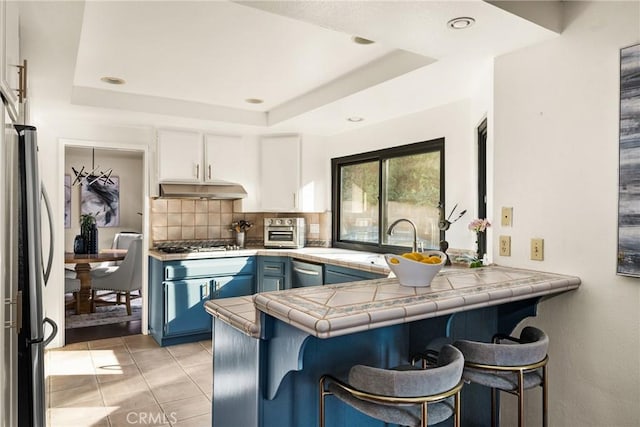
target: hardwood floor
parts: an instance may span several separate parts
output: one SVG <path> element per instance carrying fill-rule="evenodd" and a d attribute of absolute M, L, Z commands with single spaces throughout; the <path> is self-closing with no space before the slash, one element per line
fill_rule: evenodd
<path fill-rule="evenodd" d="M 68 329 L 65 330 L 65 345 L 76 343 L 111 338 L 121 337 L 139 334 L 141 333 L 141 323 L 140 319 L 135 321 L 123 322 L 89 327 Z"/>

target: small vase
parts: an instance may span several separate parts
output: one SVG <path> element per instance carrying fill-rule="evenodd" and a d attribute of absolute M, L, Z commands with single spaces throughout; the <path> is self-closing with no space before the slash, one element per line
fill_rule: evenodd
<path fill-rule="evenodd" d="M 445 266 L 449 266 L 452 265 L 451 262 L 450 258 L 446 251 L 447 251 L 449 247 L 449 243 L 445 240 L 441 240 L 439 243 L 439 248 L 441 252 L 445 253 L 446 257 Z"/>
<path fill-rule="evenodd" d="M 81 231 L 81 235 L 83 242 L 83 249 L 82 253 L 85 254 L 90 254 L 91 252 L 91 233 L 90 228 L 86 228 Z"/>
<path fill-rule="evenodd" d="M 236 233 L 236 245 L 240 248 L 244 248 L 245 246 L 245 232 L 243 231 L 241 231 Z"/>
<path fill-rule="evenodd" d="M 98 252 L 98 230 L 96 225 L 92 224 L 90 229 L 89 232 L 89 240 L 88 249 L 87 253 L 92 254 L 97 254 Z"/>
<path fill-rule="evenodd" d="M 86 253 L 86 249 L 85 238 L 81 235 L 76 235 L 74 241 L 74 253 L 77 254 L 84 254 Z"/>

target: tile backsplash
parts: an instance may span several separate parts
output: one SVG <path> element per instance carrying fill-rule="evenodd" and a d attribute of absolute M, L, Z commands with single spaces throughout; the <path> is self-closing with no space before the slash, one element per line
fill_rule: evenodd
<path fill-rule="evenodd" d="M 162 199 L 151 199 L 151 229 L 153 245 L 167 241 L 186 240 L 215 240 L 233 242 L 235 238 L 230 223 L 244 219 L 255 225 L 247 231 L 246 238 L 247 246 L 262 246 L 264 241 L 263 221 L 265 217 L 305 217 L 307 246 L 330 246 L 331 240 L 331 212 L 313 213 L 258 213 L 236 212 L 234 208 L 239 205 L 230 200 L 170 199 Z M 311 228 L 318 233 L 310 233 Z M 318 227 L 309 227 L 316 223 Z"/>

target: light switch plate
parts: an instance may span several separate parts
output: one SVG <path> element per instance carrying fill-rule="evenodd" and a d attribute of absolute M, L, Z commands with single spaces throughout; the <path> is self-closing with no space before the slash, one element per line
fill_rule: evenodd
<path fill-rule="evenodd" d="M 501 225 L 510 227 L 512 224 L 513 208 L 511 207 L 502 207 L 501 212 Z"/>
<path fill-rule="evenodd" d="M 319 234 L 320 230 L 320 226 L 319 224 L 315 224 L 311 223 L 313 224 L 309 224 L 309 233 L 312 234 Z"/>
<path fill-rule="evenodd" d="M 532 238 L 531 241 L 531 260 L 535 260 L 542 261 L 544 258 L 544 243 L 543 245 L 544 240 L 541 238 Z"/>

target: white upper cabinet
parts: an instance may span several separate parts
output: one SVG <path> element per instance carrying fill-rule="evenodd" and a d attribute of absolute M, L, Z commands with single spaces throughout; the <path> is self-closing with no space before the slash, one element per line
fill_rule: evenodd
<path fill-rule="evenodd" d="M 264 137 L 260 140 L 261 156 L 261 203 L 263 211 L 295 211 L 299 209 L 300 166 L 301 140 L 299 135 L 290 136 Z"/>
<path fill-rule="evenodd" d="M 206 134 L 204 137 L 205 169 L 204 182 L 217 181 L 221 181 L 241 180 L 241 176 L 244 166 L 242 160 L 253 153 L 245 153 L 243 141 L 242 137 Z"/>
<path fill-rule="evenodd" d="M 170 130 L 159 130 L 157 150 L 158 154 L 158 181 L 163 182 L 184 182 L 199 183 L 240 180 L 244 177 L 244 159 L 249 155 L 256 155 L 251 153 L 246 153 L 245 145 L 242 137 L 235 136 L 204 134 L 194 131 Z"/>
<path fill-rule="evenodd" d="M 190 182 L 195 183 L 203 181 L 205 173 L 203 142 L 202 133 L 189 131 L 163 130 L 159 130 L 157 139 L 158 177 L 159 182 Z"/>

